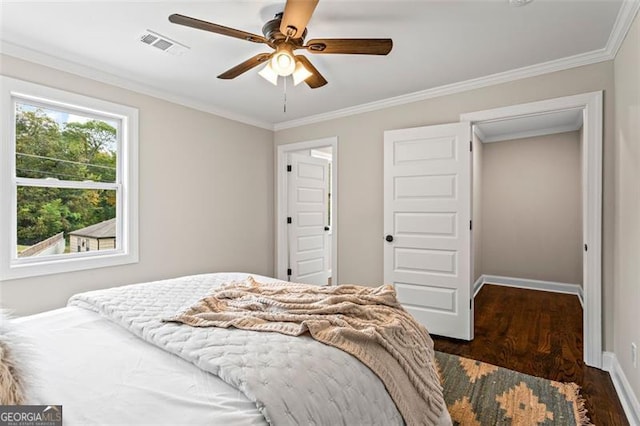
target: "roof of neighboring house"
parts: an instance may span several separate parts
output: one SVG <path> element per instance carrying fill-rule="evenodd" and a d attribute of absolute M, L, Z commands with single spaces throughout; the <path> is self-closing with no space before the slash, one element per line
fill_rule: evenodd
<path fill-rule="evenodd" d="M 107 238 L 116 238 L 116 217 L 87 227 L 70 232 L 69 234 L 78 236 L 94 238 L 98 239 Z"/>

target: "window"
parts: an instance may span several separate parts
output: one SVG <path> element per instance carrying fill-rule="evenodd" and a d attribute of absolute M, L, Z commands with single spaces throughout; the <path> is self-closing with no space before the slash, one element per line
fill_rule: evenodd
<path fill-rule="evenodd" d="M 132 263 L 137 261 L 137 109 L 1 76 L 2 130 L 0 173 L 0 233 L 0 279 L 9 279 Z"/>

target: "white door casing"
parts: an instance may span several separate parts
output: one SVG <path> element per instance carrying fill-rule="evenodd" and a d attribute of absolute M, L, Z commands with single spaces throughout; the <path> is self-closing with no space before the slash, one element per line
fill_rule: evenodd
<path fill-rule="evenodd" d="M 463 122 L 433 126 L 387 131 L 384 135 L 384 230 L 386 238 L 393 237 L 393 241 L 384 241 L 384 282 L 394 285 L 399 300 L 408 311 L 433 334 L 468 340 L 473 338 L 470 218 L 471 220 L 471 186 L 470 123 Z"/>
<path fill-rule="evenodd" d="M 328 219 L 329 160 L 291 153 L 288 158 L 291 171 L 287 173 L 288 212 L 291 222 L 288 227 L 289 266 L 291 273 L 288 281 L 320 285 L 327 285 L 329 276 L 329 249 L 326 238 Z"/>
<path fill-rule="evenodd" d="M 583 285 L 584 293 L 584 334 L 584 361 L 589 366 L 601 368 L 603 356 L 602 347 L 602 189 L 603 122 L 603 91 L 592 92 L 485 110 L 460 114 L 460 120 L 473 123 L 485 122 L 580 108 L 583 112 L 583 155 L 582 162 L 583 178 L 582 193 L 583 205 L 584 273 Z"/>

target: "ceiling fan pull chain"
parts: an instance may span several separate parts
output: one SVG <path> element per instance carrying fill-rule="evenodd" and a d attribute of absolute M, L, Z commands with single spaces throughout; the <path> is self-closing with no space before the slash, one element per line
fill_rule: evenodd
<path fill-rule="evenodd" d="M 285 77 L 283 78 L 284 86 L 283 84 L 284 89 L 283 96 L 283 112 L 286 113 L 286 106 L 287 98 L 286 94 L 287 82 L 287 77 Z"/>

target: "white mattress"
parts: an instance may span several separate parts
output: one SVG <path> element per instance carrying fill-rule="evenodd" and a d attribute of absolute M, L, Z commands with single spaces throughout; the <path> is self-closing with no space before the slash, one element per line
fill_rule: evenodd
<path fill-rule="evenodd" d="M 93 312 L 74 307 L 68 307 L 16 320 L 16 324 L 26 340 L 34 346 L 34 377 L 38 377 L 34 390 L 39 404 L 63 404 L 63 417 L 65 425 L 266 425 L 264 418 L 255 405 L 240 392 L 213 375 L 172 354 L 145 342 L 119 326 Z"/>

